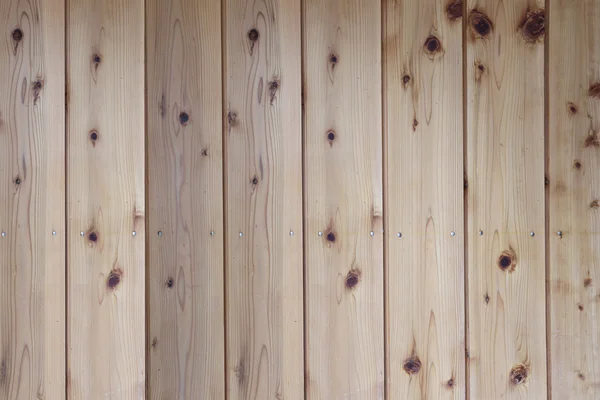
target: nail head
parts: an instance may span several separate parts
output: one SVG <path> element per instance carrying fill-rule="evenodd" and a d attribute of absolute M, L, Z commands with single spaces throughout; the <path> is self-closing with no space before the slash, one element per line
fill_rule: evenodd
<path fill-rule="evenodd" d="M 318 233 L 318 236 L 322 236 L 323 234 L 322 230 L 321 232 L 320 230 Z"/>
<path fill-rule="evenodd" d="M 162 236 L 163 234 L 163 232 L 162 231 L 158 231 L 158 236 Z"/>
<path fill-rule="evenodd" d="M 451 236 L 455 236 L 455 232 L 453 231 L 451 232 L 450 233 Z"/>
<path fill-rule="evenodd" d="M 57 232 L 56 231 L 52 231 L 52 235 L 55 236 L 57 235 Z"/>
<path fill-rule="evenodd" d="M 215 235 L 215 232 L 214 231 L 210 231 L 210 235 L 213 236 Z"/>
<path fill-rule="evenodd" d="M 374 231 L 371 231 L 370 234 L 370 236 L 374 236 Z"/>
<path fill-rule="evenodd" d="M 292 231 L 289 232 L 290 236 L 294 236 L 294 232 Z"/>
<path fill-rule="evenodd" d="M 132 234 L 132 236 L 136 236 L 137 235 L 136 231 L 133 231 Z"/>
<path fill-rule="evenodd" d="M 535 232 L 531 231 L 530 234 L 531 237 L 534 237 L 535 236 Z"/>
<path fill-rule="evenodd" d="M 241 232 L 239 232 L 239 237 L 242 237 L 243 235 L 243 233 Z"/>
<path fill-rule="evenodd" d="M 483 231 L 482 230 L 478 230 L 480 231 L 478 232 L 481 237 L 483 235 Z"/>
<path fill-rule="evenodd" d="M 398 232 L 397 235 L 398 238 L 401 238 L 402 237 L 402 233 L 400 232 Z"/>

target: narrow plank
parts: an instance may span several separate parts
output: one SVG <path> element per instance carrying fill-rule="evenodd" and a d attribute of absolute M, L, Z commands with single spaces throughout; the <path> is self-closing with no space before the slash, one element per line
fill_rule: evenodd
<path fill-rule="evenodd" d="M 146 4 L 148 159 L 148 274 L 149 364 L 148 397 L 154 399 L 223 399 L 225 395 L 224 367 L 223 208 L 222 141 L 221 16 L 221 2 L 217 0 L 147 0 Z"/>
<path fill-rule="evenodd" d="M 569 1 L 557 0 L 549 3 L 549 127 L 548 177 L 549 181 L 549 264 L 550 338 L 549 355 L 552 399 L 600 399 L 600 332 L 598 321 L 600 314 L 600 202 L 600 141 L 598 137 L 600 129 L 600 24 L 600 2 L 596 0 Z"/>
<path fill-rule="evenodd" d="M 144 96 L 144 2 L 140 0 L 78 0 L 69 2 L 67 24 L 68 122 L 67 210 L 68 214 L 68 369 L 67 398 L 72 399 L 142 399 L 145 395 L 145 209 L 144 166 L 145 161 Z"/>
<path fill-rule="evenodd" d="M 469 0 L 467 4 L 466 37 L 467 134 L 468 296 L 469 309 L 468 322 L 469 391 L 471 399 L 546 399 L 545 264 L 544 153 L 544 2 L 537 0 Z"/>
<path fill-rule="evenodd" d="M 381 3 L 363 0 L 307 0 L 303 2 L 304 151 L 306 246 L 306 308 L 307 394 L 309 399 L 340 399 L 344 398 L 381 399 L 384 395 L 383 228 L 382 160 Z"/>
<path fill-rule="evenodd" d="M 30 1 L 5 0 L 0 3 L 0 17 L 3 27 L 3 45 L 0 49 L 0 89 L 2 93 L 0 102 L 0 238 L 0 399 L 59 399 L 65 396 L 65 175 L 65 112 L 64 108 L 65 44 L 64 0 Z"/>
<path fill-rule="evenodd" d="M 465 357 L 463 168 L 462 1 L 422 0 L 417 8 L 412 0 L 385 0 L 384 5 L 384 126 L 386 161 L 385 165 L 386 243 L 386 283 L 387 399 L 460 399 L 465 397 Z"/>
<path fill-rule="evenodd" d="M 226 288 L 226 379 L 228 399 L 303 399 L 303 297 L 301 111 L 301 67 L 300 0 L 227 0 L 225 4 L 224 29 L 225 122 L 227 126 L 225 136 Z"/>

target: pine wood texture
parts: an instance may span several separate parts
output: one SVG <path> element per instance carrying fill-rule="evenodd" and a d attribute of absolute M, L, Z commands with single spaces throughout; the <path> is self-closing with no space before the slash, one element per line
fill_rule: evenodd
<path fill-rule="evenodd" d="M 384 1 L 384 123 L 386 162 L 386 281 L 387 305 L 386 309 L 387 371 L 387 399 L 461 399 L 465 397 L 464 262 L 463 167 L 462 3 L 437 0 L 423 0 L 417 8 L 412 1 Z"/>
<path fill-rule="evenodd" d="M 600 54 L 600 2 L 596 0 L 574 1 L 550 1 L 548 82 L 549 118 L 548 156 L 549 200 L 548 206 L 549 240 L 549 321 L 550 327 L 549 360 L 551 367 L 550 381 L 553 399 L 600 399 L 600 331 L 598 319 L 600 315 L 600 185 Z"/>
<path fill-rule="evenodd" d="M 223 223 L 221 29 L 221 2 L 213 0 L 179 0 L 175 1 L 147 0 L 146 5 L 148 159 L 149 234 L 148 239 L 148 354 L 149 364 L 148 397 L 154 399 L 225 399 L 224 350 Z"/>
<path fill-rule="evenodd" d="M 307 395 L 310 400 L 343 398 L 380 399 L 384 394 L 383 231 L 381 34 L 381 8 L 378 2 L 359 0 L 340 0 L 328 1 L 306 0 L 303 4 L 304 173 L 306 239 L 306 328 Z"/>
<path fill-rule="evenodd" d="M 0 19 L 3 24 L 3 39 L 0 48 L 0 182 L 0 315 L 0 399 L 64 399 L 65 387 L 65 177 L 64 168 L 65 144 L 64 75 L 65 37 L 64 0 L 30 1 L 3 0 L 0 4 Z"/>
<path fill-rule="evenodd" d="M 145 134 L 144 111 L 144 2 L 140 0 L 70 0 L 68 8 L 68 36 L 67 59 L 68 83 L 68 295 L 68 399 L 145 399 Z"/>
<path fill-rule="evenodd" d="M 470 0 L 467 5 L 466 24 L 467 149 L 468 281 L 468 361 L 470 377 L 469 390 L 471 399 L 546 399 L 545 262 L 544 169 L 544 2 L 530 0 Z"/>
<path fill-rule="evenodd" d="M 230 399 L 303 399 L 303 320 L 302 189 L 300 0 L 266 0 L 262 1 L 226 0 L 224 11 L 224 34 L 225 135 L 226 289 L 227 364 L 226 369 L 227 392 Z"/>

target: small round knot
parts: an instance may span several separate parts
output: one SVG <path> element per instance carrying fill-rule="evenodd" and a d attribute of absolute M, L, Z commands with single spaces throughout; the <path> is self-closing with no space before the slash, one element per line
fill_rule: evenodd
<path fill-rule="evenodd" d="M 347 289 L 354 289 L 357 285 L 360 279 L 360 272 L 356 270 L 351 270 L 347 275 L 345 279 L 345 285 Z"/>
<path fill-rule="evenodd" d="M 95 242 L 98 240 L 98 236 L 97 233 L 93 232 L 91 232 L 88 237 L 90 241 Z"/>
<path fill-rule="evenodd" d="M 403 363 L 403 368 L 407 374 L 411 375 L 415 374 L 419 372 L 421 367 L 421 362 L 418 357 L 412 357 L 408 359 Z"/>
<path fill-rule="evenodd" d="M 180 124 L 184 126 L 187 125 L 187 124 L 189 120 L 189 116 L 186 112 L 182 112 L 181 114 L 180 112 L 179 118 Z"/>
<path fill-rule="evenodd" d="M 426 51 L 431 54 L 433 54 L 439 52 L 441 48 L 441 46 L 440 42 L 438 38 L 432 35 L 427 38 L 425 44 Z"/>
<path fill-rule="evenodd" d="M 338 57 L 337 55 L 332 53 L 332 55 L 331 53 L 329 59 L 332 64 L 336 64 L 338 61 Z"/>
<path fill-rule="evenodd" d="M 335 132 L 331 130 L 327 132 L 327 137 L 329 141 L 334 141 L 335 139 Z"/>
<path fill-rule="evenodd" d="M 520 364 L 513 366 L 513 367 L 510 372 L 510 378 L 509 376 L 510 382 L 514 385 L 519 385 L 523 384 L 527 381 L 529 374 L 527 367 L 521 364 Z"/>
<path fill-rule="evenodd" d="M 21 29 L 19 28 L 17 28 L 12 31 L 12 39 L 17 42 L 20 42 L 23 38 L 23 33 Z"/>
<path fill-rule="evenodd" d="M 16 185 L 20 185 L 21 184 L 21 180 L 20 178 L 16 178 L 14 182 Z"/>
<path fill-rule="evenodd" d="M 174 286 L 174 282 L 173 278 L 168 278 L 168 280 L 166 282 L 166 287 L 170 289 L 171 288 Z"/>
<path fill-rule="evenodd" d="M 336 238 L 335 234 L 333 232 L 329 232 L 326 237 L 327 239 L 327 241 L 331 242 L 335 242 Z"/>
<path fill-rule="evenodd" d="M 249 30 L 248 35 L 248 39 L 252 42 L 253 42 L 257 41 L 259 37 L 259 33 L 257 29 L 253 28 Z"/>
<path fill-rule="evenodd" d="M 119 284 L 121 279 L 121 273 L 118 271 L 113 270 L 110 273 L 107 280 L 107 284 L 108 288 L 112 290 L 116 288 Z"/>
<path fill-rule="evenodd" d="M 90 139 L 94 142 L 98 140 L 98 135 L 97 131 L 93 130 L 94 131 L 91 131 L 90 135 Z"/>
<path fill-rule="evenodd" d="M 473 10 L 470 15 L 469 18 L 471 29 L 473 35 L 478 38 L 484 38 L 489 35 L 493 28 L 492 24 L 488 17 L 479 11 Z"/>

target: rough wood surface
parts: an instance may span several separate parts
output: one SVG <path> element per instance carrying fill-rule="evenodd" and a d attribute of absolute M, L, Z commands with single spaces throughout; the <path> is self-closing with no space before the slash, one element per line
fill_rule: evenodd
<path fill-rule="evenodd" d="M 226 0 L 224 11 L 225 34 L 224 38 L 225 130 L 226 263 L 227 391 L 230 399 L 303 399 L 303 305 L 302 208 L 301 73 L 300 0 Z"/>
<path fill-rule="evenodd" d="M 442 0 L 423 0 L 417 8 L 413 1 L 384 1 L 384 113 L 386 197 L 386 281 L 387 399 L 460 399 L 465 397 L 464 262 L 463 167 L 462 3 Z"/>
<path fill-rule="evenodd" d="M 550 2 L 548 83 L 549 103 L 548 171 L 549 185 L 549 282 L 550 332 L 549 341 L 550 383 L 553 399 L 600 399 L 600 324 L 600 182 L 600 11 L 600 2 L 596 0 L 574 1 L 559 0 Z"/>
<path fill-rule="evenodd" d="M 307 394 L 309 399 L 381 399 L 384 395 L 383 229 L 382 154 L 381 10 L 379 2 L 360 0 L 335 0 L 331 1 L 307 0 L 303 2 L 303 25 L 304 175 L 306 238 L 306 324 Z"/>
<path fill-rule="evenodd" d="M 65 121 L 64 99 L 65 51 L 64 0 L 32 1 L 3 0 L 0 4 L 0 18 L 3 28 L 2 45 L 0 49 L 0 183 L 0 309 L 0 399 L 64 399 L 65 389 L 65 195 L 64 191 Z"/>
<path fill-rule="evenodd" d="M 223 399 L 225 395 L 224 368 L 223 215 L 221 37 L 221 3 L 217 0 L 178 0 L 174 1 L 148 0 L 146 4 L 148 159 L 149 234 L 148 239 L 148 354 L 149 364 L 148 397 L 154 399 Z"/>
<path fill-rule="evenodd" d="M 545 262 L 544 171 L 544 2 L 532 0 L 469 0 L 465 17 L 466 29 L 467 147 L 468 283 L 468 361 L 470 377 L 470 399 L 546 399 Z"/>
<path fill-rule="evenodd" d="M 68 232 L 68 399 L 143 399 L 145 394 L 145 208 L 144 47 L 144 2 L 140 0 L 79 0 L 69 2 L 67 63 L 68 81 L 68 168 L 67 172 Z"/>

